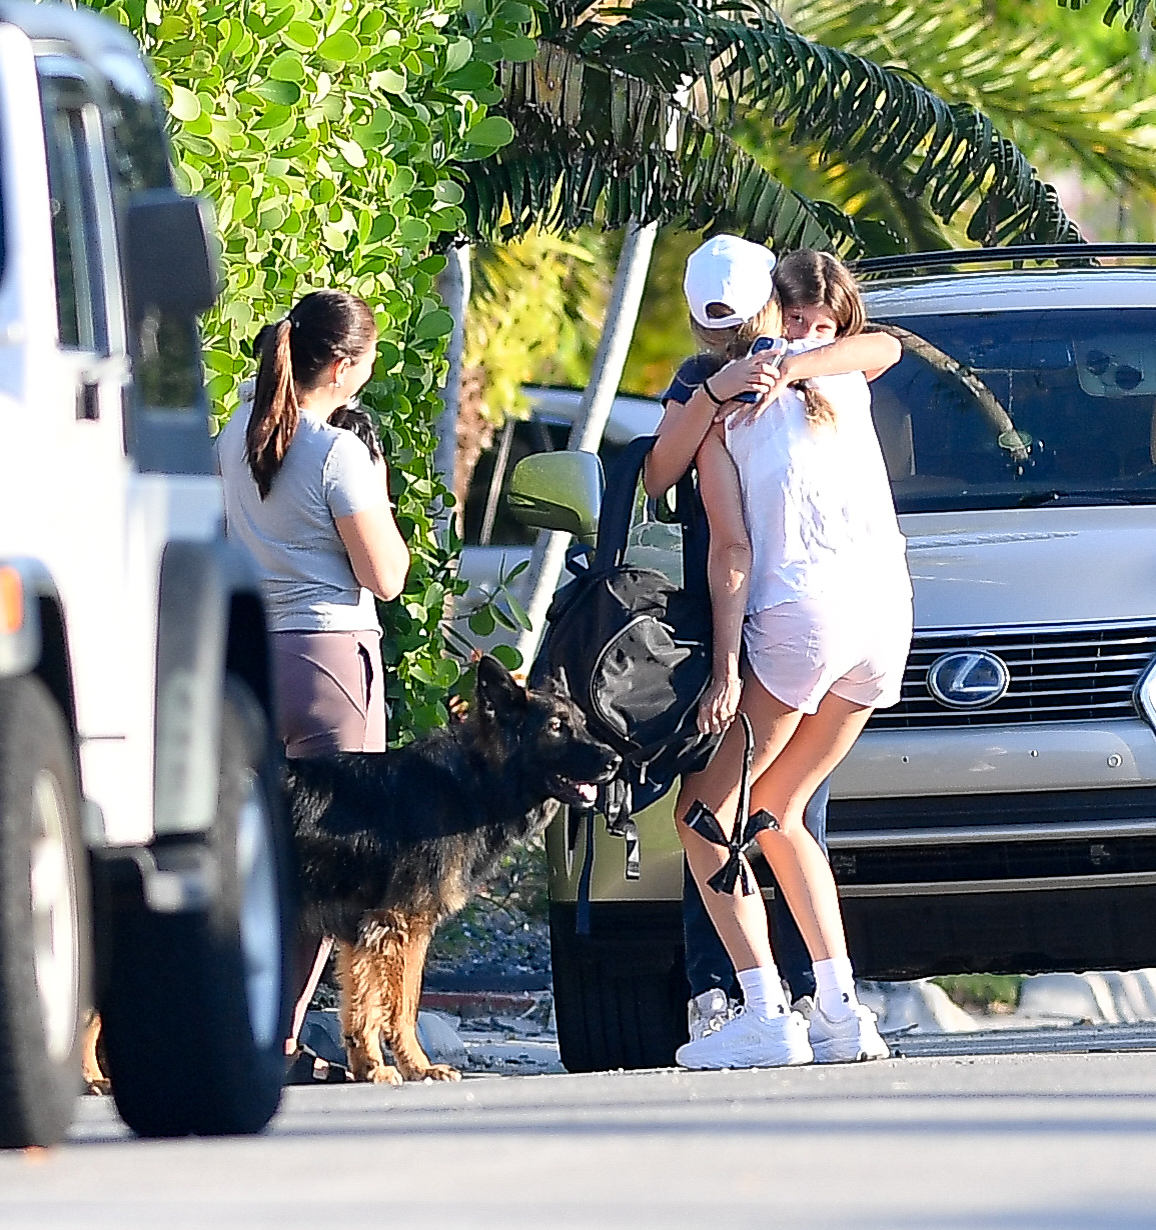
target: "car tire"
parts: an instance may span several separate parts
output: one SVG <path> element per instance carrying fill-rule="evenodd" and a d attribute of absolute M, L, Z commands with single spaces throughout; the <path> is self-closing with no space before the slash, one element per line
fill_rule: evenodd
<path fill-rule="evenodd" d="M 272 742 L 266 717 L 247 686 L 231 677 L 227 680 L 222 714 L 220 778 L 216 819 L 204 842 L 218 869 L 216 890 L 206 906 L 173 913 L 154 913 L 139 893 L 113 908 L 110 975 L 103 1001 L 104 1045 L 113 1093 L 121 1117 L 139 1135 L 149 1137 L 243 1134 L 261 1131 L 278 1107 L 285 1071 L 284 1041 L 289 1023 L 294 889 L 290 843 L 279 776 L 280 756 Z"/>
<path fill-rule="evenodd" d="M 91 929 L 88 868 L 80 832 L 80 811 L 74 747 L 63 714 L 44 683 L 34 675 L 0 680 L 0 1147 L 50 1146 L 59 1142 L 69 1126 L 79 1085 L 83 1017 L 90 1003 Z"/>
<path fill-rule="evenodd" d="M 673 1066 L 676 1047 L 686 1041 L 686 985 L 681 963 L 668 947 L 658 943 L 605 943 L 575 934 L 573 910 L 552 913 L 551 936 L 555 1009 L 560 1055 L 563 1066 L 571 1073 Z"/>

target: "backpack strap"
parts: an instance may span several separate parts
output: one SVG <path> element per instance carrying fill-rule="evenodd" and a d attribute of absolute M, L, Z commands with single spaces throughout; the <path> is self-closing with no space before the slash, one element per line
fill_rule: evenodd
<path fill-rule="evenodd" d="M 624 449 L 606 486 L 606 491 L 599 517 L 597 545 L 591 567 L 596 572 L 607 571 L 619 565 L 625 553 L 638 484 L 646 458 L 656 440 L 657 436 L 642 436 L 634 439 Z"/>

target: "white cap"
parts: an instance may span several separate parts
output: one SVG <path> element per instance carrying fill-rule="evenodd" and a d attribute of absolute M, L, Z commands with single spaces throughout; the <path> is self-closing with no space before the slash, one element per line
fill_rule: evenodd
<path fill-rule="evenodd" d="M 772 297 L 774 290 L 772 274 L 777 261 L 774 253 L 764 245 L 753 243 L 731 234 L 721 234 L 715 236 L 695 250 L 687 260 L 684 289 L 692 318 L 705 329 L 720 329 L 739 325 L 755 316 Z M 706 305 L 719 302 L 730 308 L 732 314 L 721 318 L 707 316 Z"/>

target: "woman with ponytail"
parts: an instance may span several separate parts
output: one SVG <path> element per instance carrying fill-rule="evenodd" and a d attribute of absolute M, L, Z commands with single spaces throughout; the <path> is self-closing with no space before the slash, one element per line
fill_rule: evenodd
<path fill-rule="evenodd" d="M 245 545 L 258 563 L 272 633 L 279 733 L 290 757 L 315 756 L 340 751 L 385 751 L 385 693 L 375 599 L 392 600 L 402 591 L 409 563 L 408 550 L 399 533 L 388 498 L 386 468 L 375 441 L 335 425 L 372 373 L 377 335 L 372 312 L 362 300 L 340 291 L 325 290 L 306 295 L 283 319 L 262 329 L 254 346 L 260 362 L 251 407 L 242 405 L 218 437 L 218 457 L 225 488 L 227 532 Z"/>
<path fill-rule="evenodd" d="M 271 634 L 278 732 L 290 757 L 314 757 L 342 751 L 386 751 L 385 685 L 375 598 L 388 602 L 402 593 L 410 560 L 389 502 L 386 466 L 366 416 L 350 405 L 372 374 L 378 336 L 372 312 L 362 299 L 337 290 L 320 290 L 303 297 L 284 318 L 260 330 L 254 348 L 259 364 L 251 405 L 243 403 L 218 437 L 217 454 L 224 487 L 227 534 L 244 544 L 258 564 Z M 302 989 L 294 1019 L 290 1052 L 331 945 L 319 936 L 302 936 L 297 980 Z"/>

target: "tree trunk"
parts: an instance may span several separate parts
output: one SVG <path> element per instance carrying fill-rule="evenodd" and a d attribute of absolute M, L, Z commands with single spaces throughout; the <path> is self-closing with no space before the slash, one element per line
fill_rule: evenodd
<path fill-rule="evenodd" d="M 441 392 L 443 407 L 436 426 L 437 442 L 434 459 L 435 470 L 450 491 L 456 490 L 455 476 L 459 409 L 461 402 L 462 372 L 466 319 L 471 287 L 470 252 L 468 245 L 451 248 L 447 254 L 448 263 L 439 280 L 439 292 L 454 320 L 447 354 L 449 365 L 445 385 Z M 447 507 L 439 518 L 439 533 L 444 545 L 448 540 L 448 530 L 453 512 Z"/>
<path fill-rule="evenodd" d="M 622 375 L 638 315 L 658 225 L 629 224 L 616 270 L 615 279 L 590 379 L 568 440 L 568 449 L 597 452 Z M 529 668 L 542 638 L 546 615 L 565 562 L 565 555 L 571 536 L 559 531 L 542 531 L 538 537 L 528 572 L 526 610 L 532 628 L 519 634 L 516 645 L 523 658 L 523 669 Z"/>

